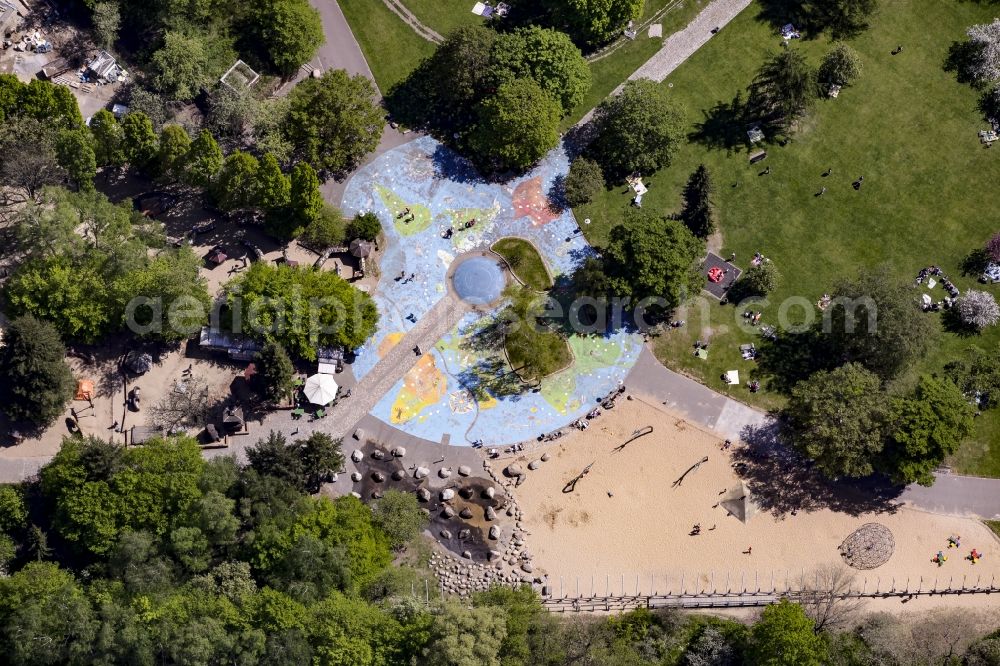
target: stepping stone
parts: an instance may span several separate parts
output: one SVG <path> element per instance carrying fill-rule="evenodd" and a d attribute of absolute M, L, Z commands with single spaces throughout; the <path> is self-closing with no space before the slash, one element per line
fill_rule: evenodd
<path fill-rule="evenodd" d="M 353 462 L 358 463 L 363 459 L 363 454 L 361 450 L 356 449 L 351 453 L 351 458 Z"/>

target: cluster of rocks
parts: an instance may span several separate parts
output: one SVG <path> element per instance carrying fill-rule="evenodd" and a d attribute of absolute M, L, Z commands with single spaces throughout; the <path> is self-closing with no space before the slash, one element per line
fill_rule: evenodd
<path fill-rule="evenodd" d="M 472 561 L 470 552 L 466 551 L 459 555 L 448 551 L 432 554 L 428 565 L 435 573 L 439 582 L 439 588 L 442 594 L 454 594 L 464 597 L 474 592 L 486 590 L 495 585 L 514 586 L 529 584 L 542 591 L 547 583 L 547 576 L 536 571 L 532 563 L 532 556 L 524 547 L 523 538 L 516 533 L 504 551 L 496 550 L 489 551 L 488 561 L 484 563 Z"/>

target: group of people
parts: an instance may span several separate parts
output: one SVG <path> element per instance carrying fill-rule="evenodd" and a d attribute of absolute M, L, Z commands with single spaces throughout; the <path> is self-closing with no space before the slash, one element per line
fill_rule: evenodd
<path fill-rule="evenodd" d="M 918 273 L 916 280 L 916 285 L 923 284 L 926 280 L 929 284 L 930 278 L 937 278 L 942 286 L 952 299 L 957 298 L 960 294 L 959 290 L 942 271 L 939 267 L 934 265 L 921 269 Z"/>

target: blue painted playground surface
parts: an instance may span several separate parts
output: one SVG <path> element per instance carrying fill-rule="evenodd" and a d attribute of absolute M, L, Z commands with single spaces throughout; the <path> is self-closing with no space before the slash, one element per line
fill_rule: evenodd
<path fill-rule="evenodd" d="M 358 380 L 368 373 L 387 350 L 406 334 L 445 294 L 447 273 L 456 256 L 476 249 L 485 249 L 501 238 L 513 236 L 529 239 L 539 251 L 553 276 L 568 274 L 593 251 L 584 239 L 570 211 L 556 212 L 549 209 L 547 195 L 557 177 L 568 172 L 569 161 L 562 148 L 554 150 L 530 173 L 503 184 L 483 182 L 467 162 L 431 138 L 424 137 L 388 152 L 358 171 L 347 185 L 342 206 L 346 215 L 369 210 L 381 219 L 387 244 L 380 263 L 381 278 L 373 295 L 380 312 L 379 331 L 358 351 L 353 370 Z M 643 344 L 640 336 L 622 331 L 607 336 L 572 336 L 569 341 L 576 359 L 572 367 L 544 380 L 538 392 L 507 392 L 495 376 L 509 375 L 509 366 L 469 343 L 490 314 L 471 313 L 420 359 L 419 363 L 373 408 L 372 415 L 408 433 L 438 442 L 447 434 L 452 445 L 467 445 L 481 438 L 488 445 L 514 443 L 562 427 L 594 408 L 597 398 L 615 389 L 635 363 Z"/>

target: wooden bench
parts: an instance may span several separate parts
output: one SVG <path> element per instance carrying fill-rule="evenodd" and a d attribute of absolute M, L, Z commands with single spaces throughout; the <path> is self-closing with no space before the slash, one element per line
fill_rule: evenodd
<path fill-rule="evenodd" d="M 749 164 L 755 164 L 763 160 L 767 157 L 767 152 L 764 150 L 757 150 L 749 155 Z"/>

